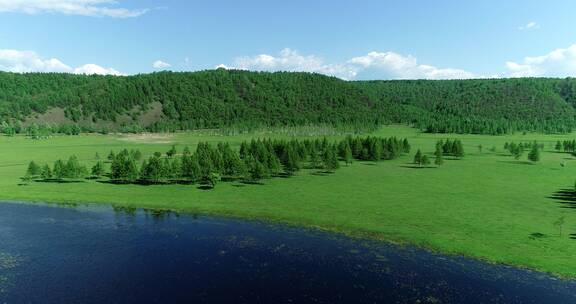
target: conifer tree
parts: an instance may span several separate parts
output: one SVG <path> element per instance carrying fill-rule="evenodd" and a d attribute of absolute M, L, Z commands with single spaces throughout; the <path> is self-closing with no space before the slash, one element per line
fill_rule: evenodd
<path fill-rule="evenodd" d="M 453 155 L 459 158 L 463 157 L 464 155 L 464 149 L 461 141 L 459 140 L 455 140 L 453 143 Z"/>
<path fill-rule="evenodd" d="M 562 149 L 562 145 L 560 141 L 557 141 L 556 145 L 555 146 L 555 150 L 557 151 L 561 151 Z"/>
<path fill-rule="evenodd" d="M 344 162 L 345 160 L 346 165 L 351 165 L 353 160 L 352 151 L 349 144 L 347 143 L 346 142 L 343 158 Z"/>
<path fill-rule="evenodd" d="M 182 158 L 181 172 L 181 176 L 185 179 L 192 182 L 198 181 L 202 175 L 202 171 L 200 167 L 198 162 L 197 155 L 188 155 L 184 154 Z"/>
<path fill-rule="evenodd" d="M 413 163 L 416 164 L 421 165 L 422 163 L 422 154 L 420 150 L 421 149 L 418 149 L 414 157 Z"/>
<path fill-rule="evenodd" d="M 318 169 L 320 166 L 320 158 L 318 154 L 318 152 L 315 147 L 311 147 L 310 150 L 310 154 L 309 158 L 310 162 L 310 167 L 313 169 Z"/>
<path fill-rule="evenodd" d="M 427 155 L 423 155 L 421 159 L 421 165 L 425 167 L 429 165 L 430 163 L 430 161 Z"/>
<path fill-rule="evenodd" d="M 339 168 L 339 163 L 337 157 L 336 148 L 333 146 L 328 145 L 325 149 L 322 156 L 323 168 L 327 171 L 331 172 Z"/>
<path fill-rule="evenodd" d="M 435 165 L 439 166 L 443 165 L 444 161 L 443 158 L 443 154 L 440 146 L 437 145 L 436 148 L 436 150 L 434 154 L 435 156 L 435 162 L 434 160 Z"/>
<path fill-rule="evenodd" d="M 160 158 L 156 156 L 151 156 L 148 160 L 143 162 L 140 174 L 140 179 L 148 183 L 160 183 L 166 180 L 166 173 L 167 171 L 165 167 L 165 162 Z"/>
<path fill-rule="evenodd" d="M 528 160 L 532 161 L 533 162 L 538 162 L 540 159 L 540 152 L 538 146 L 539 145 L 533 144 L 531 150 L 528 155 Z"/>
<path fill-rule="evenodd" d="M 48 180 L 52 178 L 52 171 L 49 165 L 47 164 L 46 164 L 42 167 L 41 174 L 41 178 L 45 180 Z"/>
<path fill-rule="evenodd" d="M 105 172 L 104 165 L 102 161 L 99 161 L 92 167 L 91 172 L 92 176 L 99 178 L 99 177 L 103 176 Z"/>
<path fill-rule="evenodd" d="M 26 174 L 26 176 L 30 178 L 34 178 L 39 176 L 41 172 L 41 167 L 38 165 L 33 161 L 31 161 L 28 166 Z"/>
<path fill-rule="evenodd" d="M 62 179 L 65 178 L 66 174 L 66 171 L 64 162 L 62 160 L 58 160 L 54 163 L 53 176 L 58 179 Z"/>
<path fill-rule="evenodd" d="M 409 153 L 411 149 L 411 147 L 409 143 L 407 138 L 406 137 L 403 141 L 402 145 L 402 149 L 403 153 Z"/>
<path fill-rule="evenodd" d="M 292 175 L 297 171 L 300 169 L 299 157 L 298 156 L 295 150 L 292 145 L 288 144 L 287 144 L 284 157 L 284 170 L 288 175 Z"/>

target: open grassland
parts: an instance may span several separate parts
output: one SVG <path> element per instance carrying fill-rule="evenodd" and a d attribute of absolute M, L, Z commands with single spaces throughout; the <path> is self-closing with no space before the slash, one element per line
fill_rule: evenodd
<path fill-rule="evenodd" d="M 463 254 L 491 261 L 517 265 L 565 276 L 576 277 L 576 239 L 571 239 L 571 233 L 576 233 L 576 211 L 549 197 L 561 189 L 573 189 L 576 178 L 576 161 L 568 154 L 555 152 L 553 147 L 557 140 L 575 139 L 576 135 L 544 135 L 536 134 L 500 136 L 423 134 L 406 127 L 385 127 L 373 135 L 407 137 L 412 147 L 411 155 L 395 160 L 376 163 L 356 162 L 350 167 L 344 166 L 334 174 L 320 175 L 305 169 L 294 177 L 265 180 L 263 185 L 247 185 L 239 183 L 219 183 L 214 190 L 199 190 L 195 185 L 165 185 L 153 186 L 104 184 L 95 181 L 61 184 L 36 182 L 26 185 L 18 185 L 29 161 L 44 163 L 76 154 L 82 162 L 92 165 L 97 151 L 104 159 L 110 150 L 138 148 L 147 156 L 156 151 L 166 152 L 173 143 L 181 150 L 186 145 L 193 147 L 200 141 L 228 141 L 235 145 L 254 137 L 275 137 L 264 133 L 233 136 L 216 136 L 201 132 L 177 134 L 165 137 L 141 136 L 126 140 L 125 136 L 84 135 L 73 137 L 58 137 L 38 141 L 20 137 L 0 137 L 0 199 L 32 201 L 111 203 L 121 206 L 170 209 L 181 211 L 277 221 L 398 242 L 406 242 L 448 253 Z M 414 168 L 409 164 L 417 148 L 432 156 L 436 140 L 459 137 L 464 143 L 466 155 L 462 160 L 447 160 L 441 168 Z M 538 164 L 530 164 L 525 161 L 526 152 L 521 161 L 515 161 L 503 148 L 505 141 L 526 142 L 534 140 L 546 145 Z M 498 149 L 494 152 L 488 151 L 493 145 Z M 481 154 L 477 145 L 484 146 Z"/>

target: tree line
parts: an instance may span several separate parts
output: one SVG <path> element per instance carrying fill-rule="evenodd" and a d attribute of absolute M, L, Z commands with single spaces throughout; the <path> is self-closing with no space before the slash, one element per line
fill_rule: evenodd
<path fill-rule="evenodd" d="M 239 149 L 235 149 L 228 143 L 222 142 L 215 145 L 205 142 L 199 143 L 194 151 L 186 146 L 180 153 L 175 146 L 164 153 L 157 152 L 145 159 L 139 150 L 124 149 L 118 152 L 110 151 L 105 162 L 97 155 L 97 160 L 90 170 L 79 162 L 77 156 L 72 156 L 66 161 L 58 160 L 51 166 L 47 164 L 41 165 L 33 161 L 29 163 L 24 179 L 28 180 L 57 181 L 88 178 L 99 179 L 106 177 L 111 181 L 117 183 L 159 184 L 174 183 L 198 183 L 214 187 L 218 182 L 237 180 L 252 183 L 257 183 L 264 179 L 280 176 L 292 176 L 302 169 L 316 169 L 331 173 L 340 168 L 341 164 L 350 165 L 356 160 L 371 161 L 378 161 L 394 159 L 410 151 L 410 144 L 406 139 L 373 137 L 348 136 L 344 139 L 334 142 L 327 139 L 303 140 L 256 139 L 242 142 Z"/>

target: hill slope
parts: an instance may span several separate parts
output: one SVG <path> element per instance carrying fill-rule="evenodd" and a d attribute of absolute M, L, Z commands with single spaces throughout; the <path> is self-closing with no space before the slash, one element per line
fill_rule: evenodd
<path fill-rule="evenodd" d="M 576 98 L 576 79 L 504 79 L 500 80 L 392 81 L 347 82 L 336 78 L 316 74 L 280 72 L 276 73 L 218 70 L 188 73 L 166 72 L 125 77 L 35 73 L 27 74 L 0 73 L 0 120 L 9 125 L 44 123 L 75 124 L 89 130 L 143 127 L 153 131 L 196 128 L 278 126 L 310 124 L 327 124 L 352 127 L 376 125 L 386 123 L 409 123 L 430 132 L 489 133 L 496 134 L 519 130 L 536 130 L 550 132 L 567 132 L 574 126 Z"/>

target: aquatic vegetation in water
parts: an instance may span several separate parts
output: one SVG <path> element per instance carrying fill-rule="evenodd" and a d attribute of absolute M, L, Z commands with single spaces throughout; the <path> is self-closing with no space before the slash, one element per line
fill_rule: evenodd
<path fill-rule="evenodd" d="M 20 264 L 21 260 L 20 258 L 9 254 L 0 252 L 0 270 L 7 270 L 15 268 Z"/>
<path fill-rule="evenodd" d="M 8 270 L 13 269 L 19 266 L 21 260 L 20 258 L 6 253 L 0 252 L 0 271 L 4 272 Z M 5 294 L 8 290 L 11 284 L 8 276 L 4 275 L 0 275 L 0 294 Z"/>

